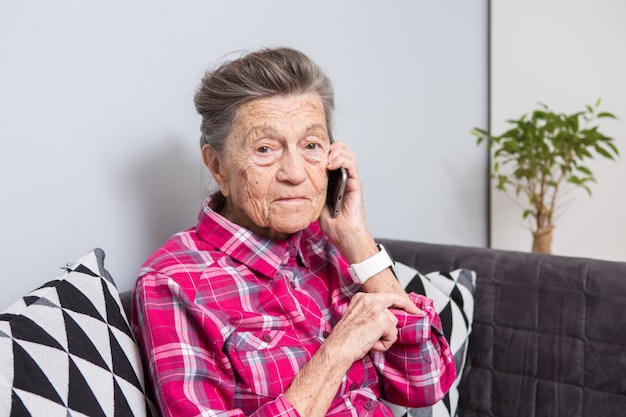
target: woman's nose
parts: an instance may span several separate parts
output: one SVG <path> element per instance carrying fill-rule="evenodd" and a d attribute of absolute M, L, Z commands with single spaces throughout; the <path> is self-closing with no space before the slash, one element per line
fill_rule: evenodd
<path fill-rule="evenodd" d="M 299 184 L 306 180 L 306 167 L 304 158 L 296 152 L 287 152 L 282 156 L 280 163 L 280 167 L 277 174 L 277 179 L 280 181 L 290 182 L 294 184 Z"/>

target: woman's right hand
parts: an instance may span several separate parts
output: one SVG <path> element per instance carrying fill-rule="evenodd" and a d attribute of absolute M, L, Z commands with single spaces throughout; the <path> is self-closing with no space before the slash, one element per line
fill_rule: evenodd
<path fill-rule="evenodd" d="M 337 348 L 339 354 L 349 362 L 349 366 L 355 361 L 362 358 L 371 351 L 387 351 L 395 342 L 398 336 L 397 325 L 398 321 L 391 308 L 401 309 L 412 314 L 421 314 L 420 310 L 411 302 L 409 298 L 392 292 L 384 293 L 356 293 L 353 297 L 346 312 L 334 328 L 329 337 L 325 342 L 327 348 Z"/>
<path fill-rule="evenodd" d="M 329 336 L 307 364 L 300 370 L 286 393 L 286 397 L 296 408 L 300 414 L 311 417 L 324 416 L 345 374 L 355 361 L 360 360 L 371 351 L 386 351 L 396 342 L 398 335 L 397 325 L 398 320 L 390 309 L 394 308 L 402 309 L 411 314 L 422 314 L 421 310 L 412 303 L 408 297 L 392 292 L 379 292 L 375 293 L 355 293 L 346 311 Z"/>

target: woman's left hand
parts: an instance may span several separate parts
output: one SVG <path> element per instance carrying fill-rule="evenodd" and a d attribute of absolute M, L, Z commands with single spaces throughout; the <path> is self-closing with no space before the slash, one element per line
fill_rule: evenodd
<path fill-rule="evenodd" d="M 342 142 L 336 142 L 331 145 L 327 167 L 329 171 L 344 167 L 348 174 L 343 203 L 340 211 L 336 218 L 331 217 L 330 209 L 325 206 L 319 219 L 320 227 L 338 248 L 344 257 L 350 262 L 358 262 L 364 247 L 375 248 L 375 243 L 366 226 L 365 219 L 362 184 L 358 174 L 358 169 L 355 156 L 346 144 Z"/>
<path fill-rule="evenodd" d="M 362 184 L 358 174 L 356 159 L 352 152 L 345 143 L 335 142 L 331 146 L 328 162 L 328 170 L 334 170 L 342 166 L 348 171 L 348 178 L 345 191 L 343 205 L 337 217 L 331 217 L 330 209 L 325 206 L 319 220 L 321 228 L 332 241 L 349 264 L 353 264 L 362 262 L 379 252 L 376 242 L 366 226 L 364 208 Z M 391 270 L 387 268 L 370 278 L 361 287 L 366 292 L 372 293 L 393 292 L 403 296 L 408 302 L 408 296 L 397 280 Z"/>

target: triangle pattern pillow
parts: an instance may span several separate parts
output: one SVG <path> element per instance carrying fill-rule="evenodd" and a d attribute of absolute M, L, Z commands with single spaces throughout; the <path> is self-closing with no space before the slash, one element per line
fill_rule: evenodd
<path fill-rule="evenodd" d="M 152 401 L 146 396 L 143 367 L 139 351 L 133 337 L 114 282 L 104 267 L 104 252 L 98 248 L 80 258 L 76 263 L 64 265 L 65 274 L 45 284 L 24 297 L 0 314 L 0 416 L 92 416 L 154 416 Z"/>
<path fill-rule="evenodd" d="M 452 417 L 457 416 L 458 399 L 458 385 L 461 379 L 466 357 L 469 339 L 472 327 L 474 308 L 474 296 L 476 281 L 476 273 L 468 269 L 459 269 L 449 272 L 433 272 L 423 275 L 413 268 L 401 263 L 395 262 L 394 270 L 399 281 L 407 292 L 414 292 L 427 296 L 433 300 L 435 308 L 440 316 L 444 334 L 451 348 L 455 361 L 457 376 L 450 389 L 443 399 L 431 407 L 419 408 L 408 408 L 388 403 L 392 409 L 395 417 Z"/>

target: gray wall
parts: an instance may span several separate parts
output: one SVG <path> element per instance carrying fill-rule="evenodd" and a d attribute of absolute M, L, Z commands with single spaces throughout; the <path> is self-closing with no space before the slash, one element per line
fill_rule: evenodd
<path fill-rule="evenodd" d="M 487 122 L 487 1 L 398 1 L 384 4 L 376 1 L 318 1 L 304 5 L 284 0 L 268 2 L 168 1 L 123 1 L 91 2 L 60 0 L 52 2 L 40 0 L 27 2 L 3 2 L 0 6 L 0 188 L 2 195 L 0 213 L 2 285 L 0 309 L 61 272 L 57 267 L 98 246 L 105 250 L 107 267 L 122 290 L 130 289 L 140 263 L 170 235 L 194 224 L 199 205 L 210 184 L 199 157 L 198 134 L 199 119 L 192 105 L 193 92 L 206 67 L 230 51 L 285 44 L 304 50 L 325 68 L 335 83 L 337 96 L 336 137 L 348 143 L 357 155 L 364 184 L 369 227 L 376 236 L 475 245 L 486 245 L 486 155 L 477 148 L 468 131 Z"/>

